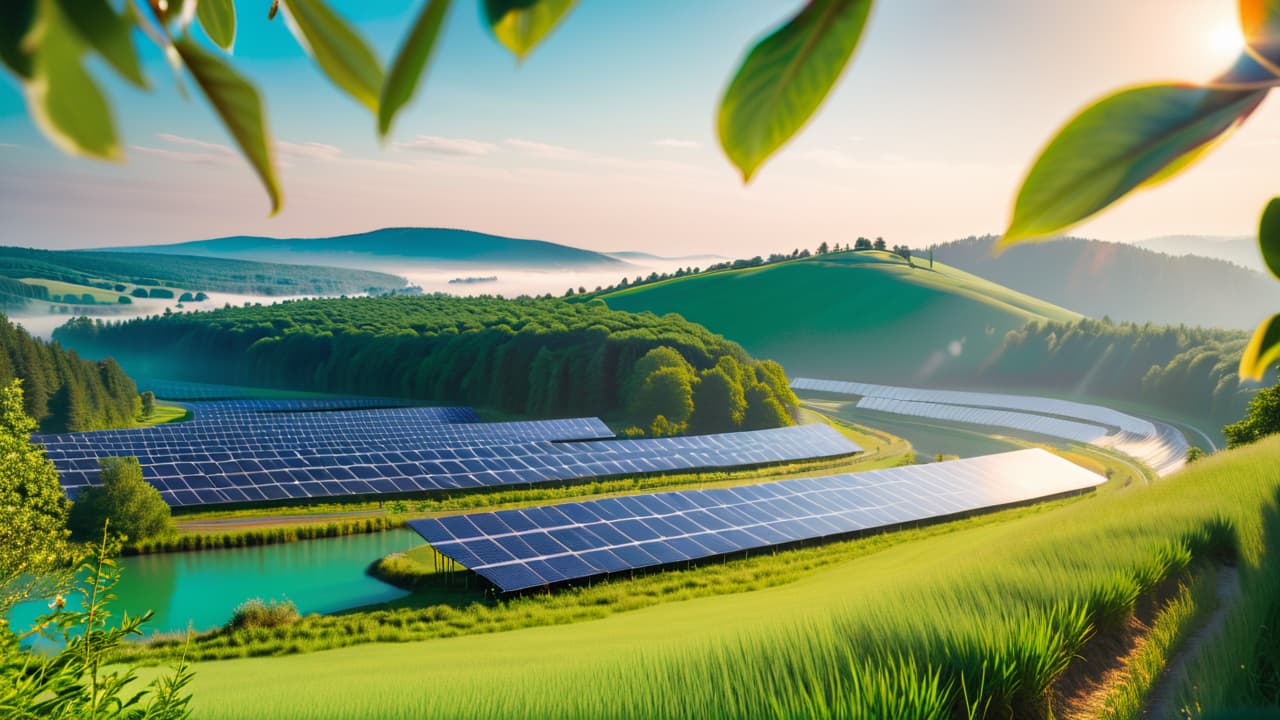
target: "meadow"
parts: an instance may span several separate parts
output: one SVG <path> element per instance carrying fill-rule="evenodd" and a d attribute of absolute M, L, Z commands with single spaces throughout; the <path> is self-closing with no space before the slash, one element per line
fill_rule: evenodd
<path fill-rule="evenodd" d="M 992 522 L 896 543 L 757 590 L 690 598 L 580 622 L 418 642 L 365 645 L 323 652 L 196 664 L 196 707 L 199 717 L 333 717 L 336 707 L 344 717 L 498 716 L 615 717 L 759 716 L 898 717 L 1045 716 L 1052 711 L 1052 687 L 1090 639 L 1120 631 L 1138 601 L 1171 578 L 1195 580 L 1209 564 L 1236 563 L 1242 594 L 1226 611 L 1226 631 L 1206 644 L 1190 673 L 1197 681 L 1175 689 L 1178 705 L 1211 710 L 1238 703 L 1274 701 L 1278 643 L 1273 619 L 1280 588 L 1280 563 L 1267 549 L 1280 540 L 1280 437 L 1250 447 L 1213 456 L 1151 487 L 1134 487 Z"/>

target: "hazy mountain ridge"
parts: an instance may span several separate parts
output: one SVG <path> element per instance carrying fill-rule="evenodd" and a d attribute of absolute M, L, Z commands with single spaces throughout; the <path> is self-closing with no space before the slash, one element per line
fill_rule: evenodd
<path fill-rule="evenodd" d="M 625 261 L 601 253 L 540 240 L 523 239 L 450 228 L 404 228 L 381 228 L 368 232 L 316 238 L 275 238 L 260 236 L 235 236 L 163 245 L 109 248 L 104 250 L 207 256 L 278 262 L 337 263 L 347 267 L 384 268 L 402 260 L 425 261 L 437 264 L 550 269 L 601 266 L 626 267 Z"/>
<path fill-rule="evenodd" d="M 1194 255 L 1176 256 L 1133 245 L 1078 238 L 1062 238 L 1052 242 L 1014 246 L 997 256 L 993 252 L 995 236 L 966 238 L 934 247 L 934 258 L 994 282 L 1090 316 L 1142 323 L 1250 329 L 1280 306 L 1280 283 L 1267 276 L 1228 261 Z"/>
<path fill-rule="evenodd" d="M 1257 239 L 1252 236 L 1219 236 L 1169 235 L 1138 241 L 1134 245 L 1150 250 L 1175 256 L 1195 255 L 1201 257 L 1223 260 L 1259 272 L 1265 272 L 1265 266 L 1261 257 Z"/>

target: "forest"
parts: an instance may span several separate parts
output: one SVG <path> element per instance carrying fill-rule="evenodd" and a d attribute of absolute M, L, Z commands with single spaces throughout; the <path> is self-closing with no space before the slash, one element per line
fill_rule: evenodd
<path fill-rule="evenodd" d="M 978 373 L 981 380 L 993 385 L 1021 385 L 1142 401 L 1190 415 L 1201 416 L 1228 423 L 1242 417 L 1258 386 L 1241 383 L 1237 373 L 1239 358 L 1249 337 L 1242 331 L 1127 323 L 1087 319 L 1069 323 L 1036 321 L 1008 334 L 996 356 Z M 1272 376 L 1264 384 L 1275 383 Z"/>
<path fill-rule="evenodd" d="M 671 434 L 690 429 L 707 432 L 791 424 L 789 409 L 797 404 L 780 366 L 751 358 L 740 346 L 678 316 L 611 311 L 603 301 L 572 303 L 550 298 L 508 300 L 494 297 L 459 298 L 441 295 L 296 301 L 110 322 L 78 318 L 56 330 L 54 338 L 91 356 L 115 356 L 135 374 L 207 382 L 462 403 L 533 416 L 600 415 L 632 423 L 631 433 Z"/>
<path fill-rule="evenodd" d="M 1280 303 L 1280 285 L 1265 275 L 1225 261 L 1201 256 L 1174 256 L 1127 244 L 1077 238 L 1063 238 L 1051 243 L 1019 245 L 996 254 L 994 236 L 964 238 L 932 248 L 937 260 L 992 281 L 1095 318 L 1107 316 L 1122 321 L 1250 329 L 1262 318 L 1258 314 Z"/>
<path fill-rule="evenodd" d="M 96 362 L 80 358 L 76 352 L 65 349 L 58 343 L 47 343 L 32 336 L 0 314 L 0 387 L 17 377 L 22 380 L 25 412 L 38 421 L 42 432 L 83 431 L 132 426 L 139 411 L 137 386 L 112 359 Z"/>
<path fill-rule="evenodd" d="M 126 252 L 78 251 L 56 251 L 0 246 L 0 278 L 39 278 L 90 286 L 102 281 L 148 286 L 164 286 L 192 290 L 272 296 L 315 294 L 331 295 L 391 292 L 405 287 L 407 281 L 396 276 L 370 271 L 328 267 L 267 263 L 203 257 Z M 0 293 L 6 292 L 9 285 L 0 286 Z"/>

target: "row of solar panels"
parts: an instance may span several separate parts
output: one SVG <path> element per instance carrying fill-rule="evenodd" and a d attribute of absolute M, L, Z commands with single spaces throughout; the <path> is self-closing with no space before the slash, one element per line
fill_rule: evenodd
<path fill-rule="evenodd" d="M 367 442 L 379 439 L 413 438 L 445 445 L 493 444 L 541 440 L 554 441 L 613 438 L 613 432 L 597 418 L 582 418 L 496 423 L 445 423 L 414 420 L 421 415 L 417 408 L 351 412 L 328 412 L 300 424 L 268 413 L 265 420 L 229 422 L 208 421 L 197 423 L 181 423 L 134 429 L 35 436 L 36 440 L 51 450 L 107 447 L 118 450 L 164 447 L 205 447 L 218 444 L 287 446 L 291 443 L 307 445 L 339 438 L 357 442 Z M 194 406 L 198 416 L 202 408 Z"/>
<path fill-rule="evenodd" d="M 793 390 L 813 390 L 860 397 L 856 407 L 884 412 L 1027 431 L 1107 448 L 1140 460 L 1163 477 L 1184 467 L 1188 444 L 1181 432 L 1165 424 L 1152 422 L 1101 406 L 1049 398 L 990 393 L 898 387 L 873 384 L 802 378 L 792 381 Z"/>
<path fill-rule="evenodd" d="M 1092 425 L 1053 417 L 1013 411 L 978 408 L 923 402 L 897 400 L 875 397 L 861 397 L 856 404 L 857 408 L 896 414 L 1030 431 L 1040 434 L 1067 439 L 1082 443 L 1090 443 L 1107 436 L 1107 429 L 1098 425 Z"/>
<path fill-rule="evenodd" d="M 872 397 L 894 400 L 923 402 L 1024 411 L 1040 414 L 1076 419 L 1141 436 L 1153 436 L 1157 434 L 1156 426 L 1149 421 L 1102 406 L 1052 398 L 1006 394 L 904 387 L 806 378 L 798 378 L 792 381 L 792 389 L 816 390 L 849 395 Z"/>
<path fill-rule="evenodd" d="M 948 462 L 716 489 L 669 492 L 529 508 L 416 520 L 409 523 L 434 549 L 485 578 L 502 591 L 510 592 L 638 569 L 649 568 L 804 541 L 824 539 L 1093 489 L 1105 479 L 1045 451 L 1033 449 Z"/>
<path fill-rule="evenodd" d="M 706 436 L 585 442 L 581 439 L 612 438 L 611 430 L 596 418 L 484 424 L 449 421 L 467 415 L 469 408 L 402 408 L 314 413 L 303 403 L 306 423 L 296 424 L 286 411 L 291 400 L 282 405 L 255 410 L 240 407 L 246 418 L 228 427 L 225 415 L 205 412 L 208 404 L 195 404 L 196 422 L 127 430 L 40 436 L 70 496 L 98 479 L 98 458 L 113 456 L 137 456 L 145 476 L 171 505 L 182 506 L 333 496 L 449 490 L 597 478 L 629 474 L 739 467 L 845 455 L 861 450 L 833 428 L 816 425 Z M 210 403 L 223 410 L 227 403 Z"/>

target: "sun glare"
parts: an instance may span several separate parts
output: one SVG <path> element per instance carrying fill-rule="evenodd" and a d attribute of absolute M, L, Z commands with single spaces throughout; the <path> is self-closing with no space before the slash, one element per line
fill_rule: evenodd
<path fill-rule="evenodd" d="M 1207 37 L 1208 50 L 1213 56 L 1214 60 L 1223 65 L 1230 63 L 1236 59 L 1242 51 L 1245 45 L 1245 39 L 1237 23 L 1233 21 L 1219 25 L 1211 30 Z"/>

